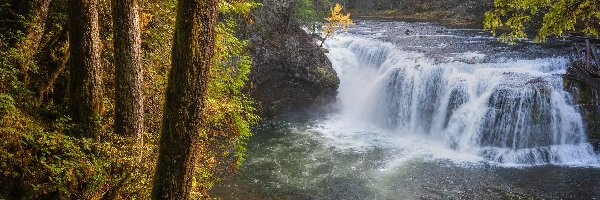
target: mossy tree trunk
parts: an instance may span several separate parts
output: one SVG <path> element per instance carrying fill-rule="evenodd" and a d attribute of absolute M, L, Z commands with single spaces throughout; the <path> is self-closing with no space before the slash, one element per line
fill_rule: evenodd
<path fill-rule="evenodd" d="M 28 0 L 23 2 L 25 8 L 24 9 L 25 25 L 24 30 L 25 36 L 16 46 L 20 56 L 18 62 L 19 68 L 21 75 L 21 80 L 26 84 L 30 83 L 28 73 L 34 62 L 44 33 L 46 20 L 48 16 L 48 11 L 50 6 L 51 0 Z"/>
<path fill-rule="evenodd" d="M 97 0 L 68 0 L 69 14 L 70 35 L 69 40 L 70 46 L 70 63 L 69 67 L 70 75 L 69 98 L 71 116 L 75 122 L 82 124 L 83 130 L 83 136 L 90 137 L 97 137 L 99 128 L 97 120 L 102 111 L 102 83 L 100 59 L 100 45 L 98 15 L 98 4 Z"/>
<path fill-rule="evenodd" d="M 140 47 L 141 43 L 139 22 L 138 5 L 137 0 L 113 0 L 112 5 L 114 38 L 115 60 L 115 91 L 116 95 L 115 110 L 115 132 L 121 134 L 131 137 L 135 137 L 138 142 L 142 142 L 144 116 L 143 99 L 143 75 L 140 57 Z"/>
<path fill-rule="evenodd" d="M 163 128 L 160 141 L 159 157 L 153 187 L 153 199 L 189 199 L 194 171 L 194 167 L 197 157 L 199 134 L 201 123 L 201 116 L 206 87 L 209 80 L 209 71 L 214 50 L 214 41 L 218 10 L 218 0 L 178 0 L 176 24 L 172 52 L 172 66 L 169 77 L 163 120 Z"/>

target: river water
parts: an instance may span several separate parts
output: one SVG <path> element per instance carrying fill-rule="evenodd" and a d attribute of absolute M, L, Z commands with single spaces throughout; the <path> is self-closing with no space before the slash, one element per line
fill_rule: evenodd
<path fill-rule="evenodd" d="M 255 128 L 255 135 L 248 144 L 248 157 L 238 174 L 219 184 L 212 191 L 213 196 L 225 199 L 492 199 L 523 198 L 546 199 L 600 199 L 600 157 L 586 138 L 585 125 L 570 95 L 564 91 L 561 75 L 565 73 L 568 61 L 568 48 L 565 42 L 555 41 L 543 45 L 525 41 L 512 45 L 502 44 L 485 32 L 477 29 L 452 29 L 434 23 L 391 21 L 360 21 L 348 31 L 326 42 L 325 46 L 329 51 L 328 56 L 341 81 L 337 103 L 326 108 L 327 113 L 308 117 L 267 121 Z"/>

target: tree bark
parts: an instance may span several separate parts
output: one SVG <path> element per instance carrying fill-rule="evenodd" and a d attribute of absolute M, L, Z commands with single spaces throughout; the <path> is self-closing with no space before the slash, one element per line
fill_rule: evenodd
<path fill-rule="evenodd" d="M 16 47 L 21 55 L 18 61 L 19 68 L 21 76 L 22 83 L 29 84 L 29 78 L 28 74 L 32 64 L 34 61 L 44 33 L 47 16 L 51 0 L 30 0 L 25 3 L 25 14 L 26 19 L 24 32 L 25 36 L 23 40 L 18 43 Z"/>
<path fill-rule="evenodd" d="M 209 77 L 209 71 L 214 50 L 214 41 L 218 10 L 218 0 L 178 0 L 177 15 L 172 54 L 172 66 L 169 76 L 162 132 L 160 142 L 159 158 L 155 176 L 152 195 L 153 199 L 189 199 L 194 171 L 194 165 L 197 157 L 199 134 L 201 123 L 201 116 L 204 98 L 206 93 L 206 87 Z"/>
<path fill-rule="evenodd" d="M 69 39 L 70 49 L 70 77 L 69 96 L 71 116 L 75 122 L 82 124 L 83 131 L 82 136 L 93 137 L 97 137 L 99 128 L 97 120 L 102 111 L 102 83 L 100 59 L 100 43 L 99 38 L 98 9 L 98 4 L 97 0 L 68 0 L 69 12 L 70 35 Z"/>
<path fill-rule="evenodd" d="M 144 118 L 143 97 L 143 73 L 140 58 L 140 47 L 141 43 L 140 34 L 138 7 L 137 0 L 112 0 L 115 59 L 115 91 L 116 95 L 115 116 L 115 132 L 117 133 L 136 138 L 136 141 L 141 142 L 142 140 Z"/>
<path fill-rule="evenodd" d="M 60 51 L 63 52 L 63 56 L 59 61 L 58 66 L 51 74 L 47 83 L 39 86 L 38 97 L 38 104 L 42 103 L 46 94 L 53 89 L 54 85 L 56 81 L 63 72 L 68 65 L 69 59 L 69 45 L 67 41 L 65 41 Z"/>

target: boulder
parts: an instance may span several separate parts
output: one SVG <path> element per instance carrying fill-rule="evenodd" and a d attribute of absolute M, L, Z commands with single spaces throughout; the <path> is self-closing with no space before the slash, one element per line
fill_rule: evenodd
<path fill-rule="evenodd" d="M 250 47 L 253 57 L 253 68 L 250 73 L 250 95 L 257 101 L 257 108 L 261 116 L 268 118 L 310 112 L 316 108 L 334 101 L 337 95 L 337 89 L 339 85 L 339 79 L 326 55 L 311 37 L 292 19 L 293 15 L 286 0 L 272 0 L 262 2 L 263 6 L 254 13 L 255 24 L 249 27 L 249 35 Z"/>

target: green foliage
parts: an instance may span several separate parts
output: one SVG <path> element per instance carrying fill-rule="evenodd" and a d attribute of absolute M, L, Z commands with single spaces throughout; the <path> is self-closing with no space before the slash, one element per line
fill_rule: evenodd
<path fill-rule="evenodd" d="M 4 93 L 0 93 L 0 119 L 2 119 L 5 115 L 10 114 L 10 113 L 15 111 L 16 109 L 16 103 L 13 98 L 9 95 Z"/>
<path fill-rule="evenodd" d="M 296 13 L 295 17 L 307 27 L 311 27 L 313 23 L 317 22 L 320 19 L 317 17 L 317 13 L 312 4 L 314 2 L 311 0 L 297 0 L 296 3 Z"/>
<path fill-rule="evenodd" d="M 0 91 L 2 92 L 6 92 L 9 90 L 10 86 L 9 84 L 16 80 L 16 68 L 11 59 L 11 55 L 8 53 L 7 48 L 5 43 L 0 38 L 0 49 L 3 51 L 0 51 Z"/>
<path fill-rule="evenodd" d="M 1 182 L 6 185 L 13 185 L 12 189 L 16 187 L 25 198 L 91 198 L 100 195 L 103 187 L 110 183 L 112 176 L 108 173 L 113 169 L 118 169 L 122 165 L 114 160 L 118 154 L 116 148 L 108 143 L 98 143 L 86 138 L 75 138 L 62 133 L 74 126 L 67 120 L 57 120 L 54 127 L 47 130 L 28 116 L 17 110 L 12 112 L 2 118 L 0 129 L 0 157 L 2 161 L 0 170 L 3 176 Z"/>
<path fill-rule="evenodd" d="M 316 32 L 317 25 L 324 21 L 324 18 L 328 16 L 328 9 L 332 4 L 332 0 L 295 0 L 293 6 L 292 10 L 294 13 L 293 17 L 303 26 L 309 28 L 312 32 Z"/>
<path fill-rule="evenodd" d="M 239 39 L 234 35 L 237 27 L 236 15 L 246 15 L 253 8 L 260 4 L 245 2 L 238 2 L 234 4 L 221 4 L 221 14 L 227 17 L 218 23 L 217 30 L 215 54 L 213 58 L 213 64 L 210 71 L 211 77 L 208 86 L 204 109 L 204 126 L 201 131 L 200 151 L 195 178 L 194 187 L 197 188 L 196 195 L 201 196 L 206 195 L 205 191 L 241 165 L 245 157 L 245 147 L 247 139 L 252 135 L 250 127 L 258 122 L 259 118 L 255 113 L 254 102 L 243 90 L 246 84 L 252 66 L 252 62 L 247 49 L 248 41 Z"/>
<path fill-rule="evenodd" d="M 15 90 L 21 90 L 20 87 L 22 87 L 22 83 L 19 82 L 17 77 L 18 71 L 16 61 L 19 55 L 16 52 L 14 48 L 10 48 L 7 43 L 0 39 L 0 50 L 1 48 L 0 55 L 0 92 L 8 93 L 6 92 L 12 93 L 17 91 Z"/>
<path fill-rule="evenodd" d="M 165 100 L 165 91 L 167 84 L 168 74 L 171 64 L 171 50 L 176 14 L 176 0 L 140 0 L 140 20 L 142 44 L 142 63 L 144 72 L 145 84 L 144 88 L 145 92 L 145 98 L 144 107 L 146 114 L 144 118 L 146 130 L 151 133 L 158 134 L 160 131 L 162 120 L 163 105 Z"/>
<path fill-rule="evenodd" d="M 171 46 L 175 20 L 175 10 L 176 0 L 140 0 L 140 27 L 142 31 L 142 61 L 145 79 L 145 119 L 146 131 L 143 146 L 137 146 L 129 139 L 114 134 L 111 129 L 114 97 L 113 65 L 110 0 L 101 0 L 99 5 L 102 47 L 102 63 L 105 87 L 104 106 L 107 110 L 97 121 L 102 124 L 100 139 L 80 137 L 76 135 L 78 125 L 72 122 L 63 106 L 44 99 L 41 105 L 50 105 L 42 107 L 25 103 L 37 101 L 31 94 L 39 88 L 39 84 L 31 84 L 29 88 L 19 82 L 16 61 L 20 59 L 9 43 L 0 38 L 0 186 L 0 196 L 12 199 L 11 193 L 23 194 L 22 199 L 149 199 L 157 154 L 157 146 L 170 61 Z M 247 47 L 249 42 L 236 37 L 236 30 L 243 17 L 250 25 L 249 12 L 260 4 L 242 1 L 221 1 L 215 51 L 204 111 L 204 126 L 200 132 L 201 140 L 198 147 L 200 153 L 195 173 L 194 194 L 198 197 L 206 197 L 208 189 L 239 167 L 245 157 L 246 142 L 252 134 L 250 127 L 258 122 L 259 118 L 254 112 L 254 102 L 244 91 L 252 64 Z M 49 45 L 39 54 L 51 54 L 52 60 L 61 60 L 66 55 L 54 54 L 64 48 L 63 42 L 50 42 L 61 33 L 67 23 L 65 15 L 66 0 L 56 0 L 50 12 L 51 18 L 44 35 L 44 43 Z M 45 83 L 56 67 L 51 62 L 36 62 L 39 83 Z M 314 21 L 322 20 L 324 15 L 317 17 L 317 11 L 313 11 L 308 0 L 304 0 L 305 20 Z M 56 100 L 69 97 L 59 93 L 65 89 L 56 84 Z M 20 32 L 11 32 L 10 38 L 23 37 Z M 1 33 L 0 37 L 10 36 Z"/>
<path fill-rule="evenodd" d="M 255 8 L 261 5 L 260 3 L 255 2 L 251 2 L 240 0 L 223 0 L 219 2 L 219 11 L 221 15 L 231 15 L 229 14 L 238 15 L 247 15 Z M 235 24 L 230 27 L 230 32 L 234 32 Z M 233 18 L 229 18 L 227 19 L 231 19 Z"/>
<path fill-rule="evenodd" d="M 534 40 L 538 42 L 546 41 L 547 38 L 552 36 L 561 37 L 565 35 L 565 33 L 577 31 L 591 37 L 598 37 L 600 33 L 600 3 L 596 0 L 494 0 L 495 6 L 493 10 L 486 12 L 484 24 L 484 28 L 491 30 L 495 36 L 498 30 L 508 29 L 508 31 L 501 34 L 500 39 L 505 42 L 513 43 L 517 39 L 527 38 L 527 30 L 533 27 L 537 29 L 537 33 Z M 536 21 L 539 17 L 543 17 L 541 27 L 534 27 L 532 21 Z"/>
<path fill-rule="evenodd" d="M 172 37 L 175 23 L 176 0 L 140 0 L 140 27 L 142 31 L 142 61 L 145 79 L 145 120 L 146 132 L 141 146 L 131 139 L 112 133 L 114 92 L 113 79 L 112 33 L 110 0 L 101 0 L 99 5 L 100 33 L 103 46 L 102 61 L 105 83 L 104 107 L 108 110 L 97 119 L 101 126 L 101 138 L 77 137 L 78 125 L 72 122 L 63 106 L 46 100 L 40 104 L 32 104 L 37 100 L 34 94 L 56 67 L 54 62 L 33 63 L 40 69 L 33 72 L 40 80 L 26 87 L 19 79 L 18 61 L 22 58 L 13 45 L 24 38 L 23 32 L 0 28 L 0 116 L 0 186 L 0 196 L 11 197 L 11 192 L 17 191 L 26 199 L 97 199 L 102 198 L 115 199 L 128 198 L 149 199 L 158 151 L 158 144 L 168 71 L 170 67 Z M 222 0 L 220 4 L 221 17 L 217 30 L 216 45 L 205 107 L 205 125 L 200 132 L 202 140 L 199 145 L 201 161 L 197 166 L 194 195 L 204 198 L 209 188 L 237 168 L 244 159 L 245 143 L 252 134 L 250 128 L 260 119 L 254 113 L 254 101 L 243 92 L 252 64 L 246 47 L 249 42 L 238 39 L 235 34 L 242 17 L 250 24 L 249 12 L 261 4 L 240 0 Z M 52 61 L 61 60 L 65 55 L 56 52 L 63 52 L 64 45 L 57 45 L 61 33 L 66 23 L 66 0 L 55 0 L 50 11 L 41 55 L 48 55 Z M 1 3 L 0 8 L 11 7 Z M 58 99 L 66 97 L 57 95 Z M 26 20 L 20 17 L 19 22 Z"/>

